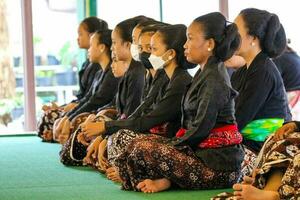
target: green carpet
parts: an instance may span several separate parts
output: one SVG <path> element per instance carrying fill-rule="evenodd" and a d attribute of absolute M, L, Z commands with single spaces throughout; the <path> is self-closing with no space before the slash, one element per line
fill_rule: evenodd
<path fill-rule="evenodd" d="M 67 200 L 71 199 L 78 200 L 121 200 L 125 199 L 132 200 L 173 200 L 177 199 L 200 200 L 205 200 L 225 190 L 184 191 L 182 190 L 177 191 L 173 190 L 163 192 L 155 194 L 145 194 L 138 192 L 131 192 L 119 190 L 120 186 L 109 181 L 101 174 L 87 167 L 65 167 L 59 161 L 58 153 L 60 149 L 60 145 L 56 144 L 42 143 L 39 138 L 32 136 L 24 136 L 22 137 L 0 137 L 0 200 L 61 200 L 59 199 Z"/>

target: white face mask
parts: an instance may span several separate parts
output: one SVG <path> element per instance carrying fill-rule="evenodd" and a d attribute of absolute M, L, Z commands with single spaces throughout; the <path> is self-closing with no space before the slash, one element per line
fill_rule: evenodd
<path fill-rule="evenodd" d="M 134 44 L 131 44 L 130 50 L 132 58 L 136 61 L 140 61 L 139 54 L 138 45 Z"/>
<path fill-rule="evenodd" d="M 152 65 L 154 70 L 163 69 L 164 66 L 167 61 L 164 61 L 162 58 L 162 57 L 164 54 L 162 56 L 158 56 L 151 54 L 149 58 L 149 60 L 151 64 Z"/>

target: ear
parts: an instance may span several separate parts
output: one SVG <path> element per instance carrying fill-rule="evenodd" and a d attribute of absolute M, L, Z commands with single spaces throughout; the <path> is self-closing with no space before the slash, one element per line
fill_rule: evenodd
<path fill-rule="evenodd" d="M 176 57 L 176 51 L 173 49 L 168 50 L 170 51 L 169 55 L 168 55 L 167 59 L 170 60 Z"/>
<path fill-rule="evenodd" d="M 103 44 L 99 44 L 98 47 L 99 52 L 102 53 L 105 51 L 106 46 Z"/>
<path fill-rule="evenodd" d="M 131 48 L 131 44 L 133 43 L 127 41 L 125 42 L 124 43 L 125 47 L 130 49 Z"/>
<path fill-rule="evenodd" d="M 211 49 L 208 51 L 212 51 L 215 47 L 215 42 L 213 38 L 211 38 L 207 40 L 207 49 Z"/>

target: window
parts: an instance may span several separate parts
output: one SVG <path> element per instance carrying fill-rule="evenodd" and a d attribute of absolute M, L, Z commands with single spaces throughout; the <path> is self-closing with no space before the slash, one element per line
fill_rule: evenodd
<path fill-rule="evenodd" d="M 77 62 L 79 53 L 79 49 L 76 41 L 77 37 L 78 20 L 77 15 L 77 0 L 66 0 L 62 3 L 58 0 L 32 0 L 33 26 L 33 32 L 35 75 L 36 92 L 37 116 L 40 116 L 41 112 L 41 105 L 54 101 L 61 105 L 70 102 L 74 97 L 73 93 L 78 90 L 78 80 L 77 70 L 81 67 L 81 63 Z"/>
<path fill-rule="evenodd" d="M 22 27 L 21 12 L 21 5 L 19 0 L 7 0 L 5 1 L 1 1 L 0 15 L 3 16 L 0 20 L 0 31 L 1 29 L 0 38 L 1 45 L 0 67 L 1 71 L 0 80 L 0 127 L 0 134 L 8 134 L 12 133 L 15 134 L 23 131 L 23 124 L 24 116 L 23 118 L 24 108 L 23 109 L 24 102 L 24 92 L 23 88 L 15 88 L 15 85 L 19 85 L 22 84 L 23 78 L 23 67 L 21 66 L 22 48 L 22 32 L 20 32 L 20 27 Z M 20 74 L 16 74 L 17 71 L 20 71 Z"/>
<path fill-rule="evenodd" d="M 36 106 L 37 116 L 38 120 L 41 113 L 41 106 L 46 103 L 54 101 L 61 105 L 72 100 L 74 96 L 74 92 L 78 90 L 77 75 L 77 70 L 81 67 L 81 63 L 78 58 L 79 52 L 76 39 L 77 39 L 78 16 L 77 15 L 77 0 L 64 0 L 63 4 L 60 0 L 32 0 L 34 59 L 36 94 Z M 0 37 L 5 37 L 5 39 L 0 41 L 9 41 L 9 47 L 5 49 L 1 43 L 2 50 L 8 54 L 11 61 L 8 67 L 1 66 L 0 69 L 6 71 L 4 76 L 0 76 L 1 93 L 7 93 L 7 97 L 0 96 L 0 134 L 17 133 L 22 133 L 24 130 L 24 72 L 22 54 L 22 33 L 20 29 L 22 30 L 21 9 L 21 0 L 1 0 L 1 12 L 5 12 L 0 24 L 2 32 L 0 33 Z M 7 84 L 1 84 L 3 77 L 6 77 Z M 4 25 L 7 24 L 7 29 Z M 10 72 L 7 68 L 12 70 Z"/>
<path fill-rule="evenodd" d="M 126 19 L 139 15 L 144 15 L 148 17 L 151 17 L 157 20 L 160 20 L 160 13 L 159 0 L 127 0 L 123 1 L 117 0 L 98 0 L 97 5 L 97 9 L 98 17 L 108 22 L 109 26 L 109 27 L 113 29 L 118 23 Z"/>
<path fill-rule="evenodd" d="M 163 0 L 163 21 L 168 23 L 177 24 L 182 23 L 188 25 L 196 18 L 207 13 L 219 11 L 219 0 L 187 0 L 181 1 L 167 0 Z"/>

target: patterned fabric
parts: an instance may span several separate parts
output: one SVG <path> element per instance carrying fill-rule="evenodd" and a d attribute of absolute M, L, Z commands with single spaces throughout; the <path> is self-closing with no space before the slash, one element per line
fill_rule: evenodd
<path fill-rule="evenodd" d="M 71 132 L 74 131 L 76 131 L 83 122 L 85 122 L 85 121 L 91 113 L 87 112 L 83 113 L 82 113 L 76 116 L 71 122 Z"/>
<path fill-rule="evenodd" d="M 209 136 L 200 143 L 198 145 L 199 148 L 218 148 L 227 146 L 236 145 L 241 143 L 243 138 L 242 137 L 238 130 L 237 125 L 227 125 L 221 127 L 215 128 L 211 130 Z M 184 136 L 186 132 L 186 129 L 180 128 L 176 134 L 176 137 L 179 138 Z"/>
<path fill-rule="evenodd" d="M 257 156 L 254 152 L 247 148 L 247 146 L 243 145 L 241 145 L 243 149 L 245 154 L 244 159 L 241 165 L 241 172 L 242 176 L 240 178 L 239 182 L 241 182 L 242 181 L 244 176 L 251 176 L 254 168 L 255 168 L 255 163 Z"/>
<path fill-rule="evenodd" d="M 110 165 L 114 166 L 115 164 L 115 160 L 123 153 L 124 153 L 127 146 L 129 144 L 136 138 L 141 136 L 145 134 L 135 132 L 127 129 L 121 129 L 116 133 L 108 137 L 107 148 L 108 161 Z"/>
<path fill-rule="evenodd" d="M 136 188 L 137 184 L 146 179 L 151 179 L 153 180 L 162 178 L 166 178 L 172 182 L 172 184 L 185 189 L 204 189 L 227 188 L 232 186 L 237 180 L 240 174 L 238 171 L 228 171 L 224 172 L 220 171 L 215 171 L 207 167 L 201 160 L 196 157 L 191 149 L 187 146 L 186 146 L 180 150 L 169 144 L 170 139 L 152 134 L 137 138 L 128 145 L 125 152 L 116 159 L 115 164 L 119 172 L 121 179 L 123 180 L 122 189 L 129 190 L 137 190 Z"/>
<path fill-rule="evenodd" d="M 85 146 L 77 141 L 77 137 L 81 132 L 81 127 L 79 126 L 75 132 L 71 134 L 70 138 L 67 141 L 62 147 L 61 151 L 59 152 L 60 158 L 61 163 L 68 166 L 79 166 L 83 165 L 83 159 L 86 155 L 87 146 Z M 103 115 L 100 115 L 96 117 L 94 121 L 106 121 L 111 120 L 111 119 Z"/>
<path fill-rule="evenodd" d="M 156 134 L 167 137 L 167 132 L 169 123 L 164 123 L 164 124 L 156 126 L 150 129 L 149 132 L 153 134 Z"/>
<path fill-rule="evenodd" d="M 261 142 L 265 141 L 266 137 L 277 130 L 277 129 L 281 127 L 284 121 L 284 119 L 278 118 L 271 118 L 269 119 L 263 119 L 255 120 L 246 125 L 246 126 L 241 132 L 244 138 L 247 139 Z"/>
<path fill-rule="evenodd" d="M 55 121 L 63 116 L 63 111 L 60 109 L 52 109 L 50 110 L 45 112 L 38 123 L 37 128 L 38 136 L 42 138 L 44 142 L 55 142 L 53 139 L 53 126 Z"/>
<path fill-rule="evenodd" d="M 265 187 L 265 186 L 269 172 L 274 169 L 278 169 L 284 171 L 284 174 L 278 191 L 281 199 L 295 200 L 300 197 L 300 133 L 296 132 L 291 134 L 285 139 L 276 142 L 272 140 L 273 136 L 272 134 L 265 143 L 258 157 L 257 162 L 257 169 L 259 169 L 256 177 L 255 186 L 261 189 Z"/>

